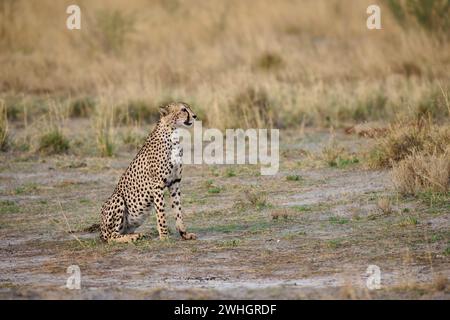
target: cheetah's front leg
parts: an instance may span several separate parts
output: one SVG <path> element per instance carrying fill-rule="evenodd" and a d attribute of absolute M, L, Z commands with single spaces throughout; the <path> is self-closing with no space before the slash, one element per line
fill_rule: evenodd
<path fill-rule="evenodd" d="M 161 240 L 164 240 L 168 238 L 168 231 L 166 219 L 165 214 L 165 204 L 163 190 L 159 190 L 155 192 L 154 197 L 154 205 L 156 210 L 157 220 L 157 227 L 159 234 Z"/>
<path fill-rule="evenodd" d="M 184 240 L 195 240 L 197 236 L 193 233 L 188 233 L 185 226 L 183 222 L 183 218 L 181 208 L 181 203 L 180 182 L 178 181 L 169 186 L 169 190 L 171 198 L 171 205 L 173 210 L 176 217 L 176 228 Z"/>

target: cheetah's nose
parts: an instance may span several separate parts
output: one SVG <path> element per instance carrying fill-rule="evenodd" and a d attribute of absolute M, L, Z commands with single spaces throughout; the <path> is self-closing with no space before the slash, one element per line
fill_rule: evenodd
<path fill-rule="evenodd" d="M 195 115 L 191 116 L 195 119 L 197 119 L 197 116 Z"/>

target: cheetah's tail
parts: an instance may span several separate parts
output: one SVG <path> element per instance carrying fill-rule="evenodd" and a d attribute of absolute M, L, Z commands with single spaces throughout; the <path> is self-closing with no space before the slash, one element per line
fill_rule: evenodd
<path fill-rule="evenodd" d="M 100 231 L 100 224 L 98 223 L 94 224 L 92 224 L 92 225 L 88 227 L 83 229 L 82 231 L 84 232 L 88 232 L 92 233 Z"/>

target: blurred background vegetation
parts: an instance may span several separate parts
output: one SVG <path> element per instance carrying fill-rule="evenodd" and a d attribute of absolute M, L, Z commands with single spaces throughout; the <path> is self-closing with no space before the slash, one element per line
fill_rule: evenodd
<path fill-rule="evenodd" d="M 149 129 L 143 124 L 151 124 L 158 120 L 158 106 L 170 100 L 182 100 L 192 104 L 205 126 L 218 128 L 251 127 L 271 127 L 294 129 L 307 126 L 326 127 L 343 127 L 366 121 L 420 121 L 423 117 L 439 124 L 448 122 L 450 112 L 448 104 L 450 65 L 450 0 L 385 0 L 381 2 L 382 30 L 367 30 L 366 25 L 366 8 L 374 1 L 358 0 L 292 0 L 212 1 L 152 0 L 74 1 L 81 7 L 81 30 L 67 30 L 66 25 L 66 9 L 73 1 L 0 0 L 0 146 L 2 150 L 51 154 L 71 151 L 86 154 L 113 155 L 118 146 L 123 145 L 133 148 L 139 146 Z"/>

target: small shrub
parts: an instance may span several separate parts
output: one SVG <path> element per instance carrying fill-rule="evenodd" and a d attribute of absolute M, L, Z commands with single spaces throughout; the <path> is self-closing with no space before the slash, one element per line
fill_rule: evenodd
<path fill-rule="evenodd" d="M 392 208 L 390 199 L 387 197 L 383 197 L 378 199 L 377 204 L 378 209 L 384 214 L 388 214 L 392 213 L 393 209 Z"/>
<path fill-rule="evenodd" d="M 104 157 L 111 157 L 114 155 L 115 149 L 115 145 L 112 137 L 108 130 L 104 130 L 98 134 L 97 137 L 97 146 L 101 156 Z"/>
<path fill-rule="evenodd" d="M 40 137 L 39 142 L 38 150 L 39 152 L 47 155 L 64 153 L 68 151 L 70 146 L 68 139 L 63 135 L 61 131 L 57 129 L 53 129 L 53 130 L 49 132 L 44 134 Z"/>
<path fill-rule="evenodd" d="M 344 148 L 340 146 L 333 140 L 331 140 L 328 145 L 323 148 L 321 153 L 319 156 L 327 165 L 331 167 L 342 168 L 349 166 L 349 165 L 358 163 L 359 159 L 355 156 L 348 153 Z"/>
<path fill-rule="evenodd" d="M 337 160 L 345 151 L 345 149 L 337 145 L 334 141 L 330 141 L 330 143 L 323 148 L 321 153 L 321 157 L 326 164 L 331 167 L 333 167 L 337 166 Z"/>
<path fill-rule="evenodd" d="M 209 194 L 217 194 L 223 191 L 224 187 L 221 187 L 216 184 L 215 184 L 213 180 L 206 180 L 203 184 Z"/>
<path fill-rule="evenodd" d="M 414 153 L 399 162 L 394 164 L 392 170 L 392 179 L 395 187 L 400 194 L 407 195 L 418 195 L 419 193 L 428 191 L 438 193 L 444 193 L 449 190 L 450 182 L 450 155 L 446 153 L 442 154 L 434 154 L 430 155 Z"/>
<path fill-rule="evenodd" d="M 287 181 L 300 181 L 301 179 L 302 178 L 298 175 L 288 175 L 286 178 Z"/>
<path fill-rule="evenodd" d="M 90 97 L 84 97 L 75 100 L 71 102 L 69 109 L 69 115 L 70 117 L 79 118 L 87 118 L 91 115 L 95 108 L 95 100 Z"/>
<path fill-rule="evenodd" d="M 102 157 L 111 157 L 115 154 L 116 144 L 114 138 L 114 110 L 112 105 L 108 104 L 101 104 L 97 106 L 95 115 L 92 119 L 93 126 L 95 129 L 96 141 L 96 145 L 97 149 Z"/>
<path fill-rule="evenodd" d="M 261 210 L 265 208 L 270 206 L 267 199 L 267 193 L 263 191 L 259 191 L 254 188 L 249 188 L 243 192 L 243 195 L 241 199 L 240 199 L 236 202 L 236 206 L 242 208 L 256 208 L 257 210 Z"/>
<path fill-rule="evenodd" d="M 248 201 L 251 205 L 255 207 L 259 210 L 267 206 L 268 206 L 267 194 L 265 192 L 251 191 L 246 193 L 246 197 Z"/>
<path fill-rule="evenodd" d="M 423 125 L 410 125 L 401 123 L 391 127 L 384 136 L 378 138 L 375 145 L 370 152 L 368 161 L 369 167 L 376 168 L 390 167 L 394 164 L 413 154 L 413 152 L 422 152 L 425 154 L 437 153 L 436 154 L 444 153 L 450 144 L 450 126 L 441 127 L 429 124 Z"/>
<path fill-rule="evenodd" d="M 227 168 L 225 173 L 226 177 L 232 177 L 236 176 L 236 174 L 234 170 L 232 169 L 234 168 L 229 168 L 231 167 Z"/>
<path fill-rule="evenodd" d="M 419 220 L 415 217 L 410 216 L 405 218 L 404 218 L 400 221 L 399 225 L 404 227 L 411 226 L 415 226 L 419 224 Z"/>

